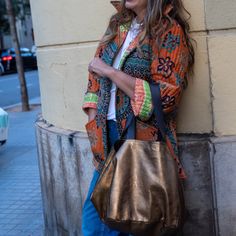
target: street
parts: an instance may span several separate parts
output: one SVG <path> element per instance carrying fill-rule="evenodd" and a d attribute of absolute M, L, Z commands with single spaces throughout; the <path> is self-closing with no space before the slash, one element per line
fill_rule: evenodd
<path fill-rule="evenodd" d="M 38 78 L 37 71 L 32 71 L 26 73 L 29 90 L 31 97 L 38 97 L 30 100 L 32 110 L 28 112 L 20 112 L 20 106 L 13 106 L 7 110 L 10 122 L 8 139 L 6 144 L 0 147 L 0 236 L 43 236 L 43 215 L 41 194 L 39 170 L 35 137 L 35 131 L 34 124 L 37 117 L 41 110 L 38 83 Z M 10 106 L 20 102 L 19 99 L 19 94 L 18 83 L 16 74 L 0 77 L 0 106 Z"/>
<path fill-rule="evenodd" d="M 4 107 L 19 103 L 21 102 L 19 81 L 17 73 L 13 73 L 15 74 L 9 74 L 1 76 L 0 77 L 0 107 Z M 27 86 L 28 90 L 29 98 L 30 99 L 41 96 L 40 95 L 39 86 L 38 71 L 36 70 L 32 70 L 34 71 L 29 71 L 25 72 Z"/>

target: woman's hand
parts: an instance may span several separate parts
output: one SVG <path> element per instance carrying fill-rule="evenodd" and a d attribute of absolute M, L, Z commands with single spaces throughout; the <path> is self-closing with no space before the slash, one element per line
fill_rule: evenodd
<path fill-rule="evenodd" d="M 94 73 L 99 76 L 103 77 L 107 77 L 107 76 L 113 69 L 114 68 L 108 65 L 99 58 L 97 57 L 96 57 L 89 63 L 88 70 L 90 73 Z"/>
<path fill-rule="evenodd" d="M 124 92 L 132 99 L 134 98 L 135 81 L 136 79 L 125 73 L 110 66 L 103 62 L 100 58 L 96 57 L 90 62 L 90 63 L 88 68 L 89 72 L 102 77 L 106 77 L 110 79 L 111 81 L 115 83 L 118 88 L 119 88 Z"/>

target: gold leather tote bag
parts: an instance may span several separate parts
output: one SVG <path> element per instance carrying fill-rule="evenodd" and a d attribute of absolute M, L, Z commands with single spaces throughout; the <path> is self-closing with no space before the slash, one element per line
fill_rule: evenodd
<path fill-rule="evenodd" d="M 184 200 L 181 181 L 179 178 L 177 165 L 172 156 L 173 150 L 169 150 L 165 142 L 153 141 L 145 141 L 135 140 L 134 136 L 135 126 L 135 118 L 133 115 L 127 122 L 127 139 L 116 143 L 115 148 L 110 152 L 92 195 L 91 199 L 102 221 L 110 227 L 119 231 L 129 233 L 136 236 L 176 235 L 176 231 L 182 226 L 184 215 Z M 163 137 L 166 137 L 164 121 L 161 107 L 160 92 L 158 85 L 151 85 L 151 89 L 154 107 L 154 112 L 158 126 L 161 131 Z"/>

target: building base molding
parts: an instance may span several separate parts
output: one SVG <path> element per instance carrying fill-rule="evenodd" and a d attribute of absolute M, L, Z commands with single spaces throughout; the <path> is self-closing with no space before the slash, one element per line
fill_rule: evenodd
<path fill-rule="evenodd" d="M 179 148 L 180 158 L 187 174 L 187 178 L 184 182 L 185 198 L 187 211 L 184 232 L 184 236 L 211 236 L 218 235 L 223 236 L 236 235 L 236 227 L 235 223 L 236 215 L 236 171 L 236 137 L 215 137 L 199 135 L 183 135 L 179 136 Z M 42 119 L 36 120 L 36 133 L 41 184 L 43 203 L 45 226 L 45 235 L 50 236 L 82 236 L 81 231 L 81 224 L 82 208 L 93 172 L 92 157 L 88 138 L 85 132 L 76 132 L 55 127 L 49 124 Z"/>

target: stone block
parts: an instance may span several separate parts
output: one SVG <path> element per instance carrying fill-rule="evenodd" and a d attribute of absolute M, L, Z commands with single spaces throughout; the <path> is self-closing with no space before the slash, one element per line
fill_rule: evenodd
<path fill-rule="evenodd" d="M 36 130 L 40 175 L 43 203 L 43 208 L 45 224 L 45 236 L 60 235 L 69 235 L 67 236 L 81 235 L 81 220 L 83 203 L 87 194 L 89 184 L 91 180 L 94 168 L 92 165 L 92 157 L 89 142 L 86 134 L 77 132 L 76 135 L 73 131 L 59 129 L 53 126 L 48 126 L 48 124 L 42 121 L 37 121 Z"/>
<path fill-rule="evenodd" d="M 236 1 L 234 0 L 229 0 L 225 1 L 219 0 L 205 0 L 206 16 L 206 21 L 207 29 L 210 30 L 227 29 L 236 28 L 236 13 L 235 15 L 236 9 Z"/>
<path fill-rule="evenodd" d="M 50 123 L 54 124 L 55 126 L 73 130 L 84 130 L 84 125 L 86 122 L 87 117 L 82 110 L 83 97 L 86 90 L 88 73 L 87 67 L 89 62 L 93 57 L 97 45 L 95 42 L 90 44 L 74 45 L 70 45 L 53 48 L 38 49 L 38 63 L 40 79 L 40 85 L 43 117 Z"/>
<path fill-rule="evenodd" d="M 224 236 L 232 236 L 236 235 L 236 227 L 235 223 L 236 219 L 236 183 L 235 178 L 236 180 L 236 174 L 235 170 L 236 166 L 236 137 L 232 135 L 232 137 L 212 138 L 212 144 L 214 147 L 214 166 L 213 171 L 214 169 L 215 182 L 214 180 L 216 202 L 218 219 L 219 227 L 219 234 L 217 235 Z"/>
<path fill-rule="evenodd" d="M 235 120 L 236 114 L 236 101 L 235 97 L 236 85 L 235 81 L 236 75 L 235 65 L 236 49 L 236 34 L 228 32 L 229 33 L 217 34 L 211 34 L 208 39 L 209 56 L 211 73 L 212 89 L 213 112 L 214 122 L 214 131 L 217 136 L 224 135 L 236 135 L 236 124 Z"/>
<path fill-rule="evenodd" d="M 193 35 L 196 42 L 195 49 L 196 57 L 195 55 L 194 76 L 189 79 L 189 83 L 188 88 L 184 92 L 182 100 L 180 106 L 178 117 L 178 133 L 209 133 L 213 130 L 212 123 L 212 112 L 210 96 L 210 88 L 209 69 L 207 47 L 206 33 L 198 33 Z"/>
<path fill-rule="evenodd" d="M 110 3 L 110 1 L 90 0 L 83 1 L 73 0 L 70 1 L 62 0 L 53 1 L 41 0 L 40 4 L 36 1 L 31 1 L 31 5 L 33 21 L 33 25 L 36 30 L 34 32 L 37 46 L 58 45 L 85 42 L 97 41 L 101 38 L 105 31 L 108 23 L 109 18 L 115 11 L 114 7 Z"/>
<path fill-rule="evenodd" d="M 191 31 L 203 31 L 206 29 L 205 25 L 205 21 L 204 4 L 204 0 L 194 0 L 196 1 L 190 0 L 184 0 L 184 5 L 186 9 L 190 12 L 191 16 L 190 21 Z"/>
<path fill-rule="evenodd" d="M 214 206 L 212 200 L 212 192 L 211 169 L 211 160 L 208 139 L 200 138 L 193 138 L 186 136 L 182 136 L 182 138 L 179 138 L 179 152 L 181 161 L 185 169 L 188 178 L 184 180 L 185 200 L 187 212 L 186 213 L 186 223 L 184 229 L 184 235 L 189 236 L 197 236 L 201 235 L 208 236 L 213 236 L 215 231 L 214 214 Z"/>

